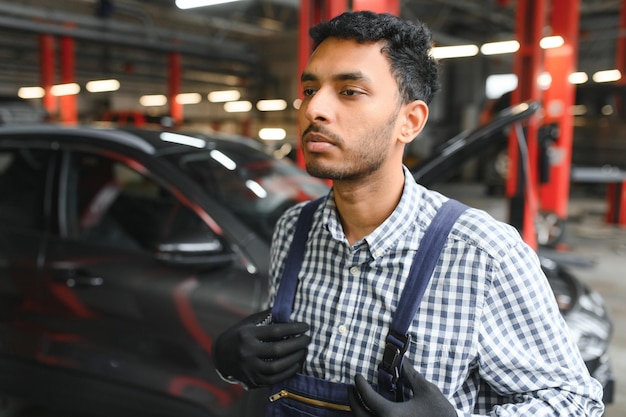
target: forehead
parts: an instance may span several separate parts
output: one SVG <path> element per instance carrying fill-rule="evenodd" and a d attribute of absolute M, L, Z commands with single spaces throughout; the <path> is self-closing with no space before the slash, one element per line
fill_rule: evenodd
<path fill-rule="evenodd" d="M 385 43 L 379 42 L 359 43 L 353 40 L 346 40 L 334 38 L 326 38 L 316 49 L 311 56 L 304 71 L 305 74 L 313 75 L 317 78 L 330 77 L 346 73 L 361 73 L 374 80 L 388 77 L 392 78 L 389 60 L 382 51 Z"/>

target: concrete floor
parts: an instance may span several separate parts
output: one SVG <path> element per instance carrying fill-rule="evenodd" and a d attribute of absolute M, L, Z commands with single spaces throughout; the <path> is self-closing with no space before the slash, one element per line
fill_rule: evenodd
<path fill-rule="evenodd" d="M 613 372 L 616 380 L 614 402 L 606 407 L 605 417 L 626 417 L 626 227 L 607 224 L 604 220 L 607 204 L 601 190 L 593 189 L 593 197 L 589 197 L 589 190 L 573 188 L 569 204 L 569 217 L 565 227 L 564 237 L 561 245 L 566 252 L 593 261 L 593 266 L 570 268 L 571 272 L 603 296 L 608 310 L 614 324 L 614 330 L 610 350 Z M 506 221 L 508 214 L 503 197 L 486 197 L 483 185 L 454 184 L 437 187 L 439 191 L 475 207 L 484 209 L 500 220 Z"/>

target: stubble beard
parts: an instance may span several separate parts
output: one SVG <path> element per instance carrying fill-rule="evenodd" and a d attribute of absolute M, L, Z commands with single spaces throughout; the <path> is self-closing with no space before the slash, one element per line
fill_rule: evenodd
<path fill-rule="evenodd" d="M 329 162 L 315 155 L 309 155 L 306 162 L 306 171 L 314 177 L 336 181 L 353 181 L 362 179 L 377 171 L 386 160 L 389 153 L 388 144 L 394 128 L 399 109 L 396 109 L 390 118 L 383 124 L 373 131 L 367 132 L 361 140 L 351 148 L 346 148 L 344 139 L 329 132 L 323 127 L 311 125 L 303 134 L 312 131 L 321 133 L 331 138 L 335 146 L 342 150 L 345 158 L 341 163 Z"/>

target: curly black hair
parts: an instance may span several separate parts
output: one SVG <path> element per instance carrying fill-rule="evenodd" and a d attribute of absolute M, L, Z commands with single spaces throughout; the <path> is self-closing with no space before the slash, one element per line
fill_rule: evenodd
<path fill-rule="evenodd" d="M 346 12 L 328 21 L 323 22 L 311 28 L 309 32 L 316 48 L 328 37 L 355 41 L 359 43 L 373 43 L 381 41 L 386 44 L 381 50 L 388 58 L 391 65 L 391 70 L 398 84 L 402 100 L 406 103 L 416 100 L 421 100 L 429 104 L 435 92 L 439 89 L 438 76 L 438 65 L 435 59 L 430 55 L 431 45 L 431 34 L 428 28 L 421 22 L 410 22 L 393 15 L 384 13 L 380 14 L 369 11 L 358 11 L 354 12 Z"/>

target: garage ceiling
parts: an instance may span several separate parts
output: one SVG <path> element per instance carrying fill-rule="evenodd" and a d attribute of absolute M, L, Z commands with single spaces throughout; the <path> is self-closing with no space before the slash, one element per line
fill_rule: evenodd
<path fill-rule="evenodd" d="M 7 93 L 21 85 L 37 85 L 39 78 L 39 61 L 38 32 L 73 36 L 76 40 L 76 76 L 79 84 L 95 78 L 116 77 L 131 89 L 142 92 L 167 88 L 167 51 L 180 51 L 183 57 L 183 85 L 185 89 L 205 92 L 232 85 L 254 89 L 257 95 L 280 95 L 287 76 L 295 79 L 297 51 L 299 0 L 246 0 L 215 6 L 180 11 L 171 0 L 14 0 L 0 0 L 0 92 Z M 409 19 L 420 19 L 428 24 L 438 45 L 444 45 L 469 42 L 479 44 L 490 41 L 512 39 L 515 26 L 515 1 L 504 2 L 493 0 L 406 0 L 401 2 L 401 15 Z M 588 72 L 614 67 L 621 0 L 581 0 L 579 69 Z"/>

